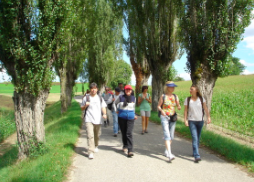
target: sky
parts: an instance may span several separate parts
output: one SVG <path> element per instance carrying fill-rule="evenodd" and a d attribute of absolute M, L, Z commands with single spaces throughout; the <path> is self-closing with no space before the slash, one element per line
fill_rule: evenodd
<path fill-rule="evenodd" d="M 242 74 L 254 74 L 254 20 L 252 20 L 251 24 L 245 29 L 245 33 L 243 35 L 243 40 L 238 44 L 237 48 L 233 54 L 233 56 L 239 58 L 241 63 L 246 66 L 246 67 Z M 186 54 L 183 54 L 181 58 L 182 59 L 176 60 L 173 64 L 173 65 L 176 69 L 178 73 L 178 75 L 186 80 L 190 80 L 190 76 L 189 74 L 185 72 L 186 63 L 187 59 L 186 58 Z M 0 83 L 5 81 L 9 81 L 9 77 L 5 72 L 0 72 Z M 129 57 L 125 54 L 127 53 L 123 52 L 123 60 L 130 64 L 130 62 Z M 134 85 L 136 84 L 134 72 L 131 77 L 131 84 Z M 151 85 L 151 75 L 150 78 L 148 82 L 149 85 Z M 54 80 L 59 82 L 59 77 Z M 126 37 L 126 33 L 124 33 L 125 35 Z M 254 15 L 254 10 L 253 13 Z"/>

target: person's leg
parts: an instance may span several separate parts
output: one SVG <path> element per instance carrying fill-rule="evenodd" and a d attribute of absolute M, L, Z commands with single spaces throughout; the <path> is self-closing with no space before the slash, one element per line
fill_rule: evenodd
<path fill-rule="evenodd" d="M 197 151 L 199 155 L 200 158 L 199 150 L 199 147 L 200 139 L 202 128 L 204 124 L 204 121 L 198 121 L 200 122 L 196 122 L 197 132 Z"/>
<path fill-rule="evenodd" d="M 113 123 L 113 133 L 116 135 L 117 134 L 119 129 L 118 124 L 118 116 L 116 112 L 114 111 L 112 111 Z"/>
<path fill-rule="evenodd" d="M 86 125 L 87 135 L 88 151 L 88 155 L 89 155 L 94 152 L 95 145 L 94 142 L 94 128 L 92 123 L 88 122 L 86 122 L 85 125 Z"/>
<path fill-rule="evenodd" d="M 107 122 L 108 126 L 110 122 L 110 118 L 111 116 L 109 115 L 112 115 L 111 110 L 108 109 L 108 107 L 106 108 Z"/>
<path fill-rule="evenodd" d="M 150 113 L 150 111 L 146 111 L 145 113 L 146 113 L 145 117 L 146 115 L 145 120 L 145 133 L 148 133 L 147 129 L 149 121 Z"/>
<path fill-rule="evenodd" d="M 140 112 L 142 120 L 142 130 L 141 134 L 143 135 L 145 131 L 145 111 L 141 110 Z"/>
<path fill-rule="evenodd" d="M 127 149 L 128 148 L 127 141 L 126 133 L 127 131 L 127 121 L 119 117 L 118 118 L 118 122 L 121 130 L 122 138 L 123 145 L 123 149 Z"/>
<path fill-rule="evenodd" d="M 166 147 L 165 153 L 166 157 L 170 157 L 172 156 L 171 149 L 171 139 L 169 129 L 169 122 L 166 117 L 161 115 L 160 117 L 161 121 L 161 123 L 163 131 L 165 143 L 165 149 Z"/>
<path fill-rule="evenodd" d="M 128 153 L 133 152 L 133 139 L 132 134 L 134 126 L 134 120 L 127 120 L 127 129 L 126 133 L 127 141 L 128 149 Z"/>
<path fill-rule="evenodd" d="M 196 121 L 188 121 L 189 123 L 189 128 L 191 133 L 192 139 L 193 155 L 195 159 L 198 158 L 200 158 L 200 156 L 198 152 L 198 137 L 197 132 Z"/>
<path fill-rule="evenodd" d="M 98 147 L 99 143 L 99 139 L 101 134 L 101 126 L 99 123 L 98 125 L 94 125 L 94 139 L 95 147 Z"/>

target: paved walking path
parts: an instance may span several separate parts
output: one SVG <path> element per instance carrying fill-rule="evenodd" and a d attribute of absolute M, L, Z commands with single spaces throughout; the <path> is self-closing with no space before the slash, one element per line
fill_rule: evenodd
<path fill-rule="evenodd" d="M 227 162 L 217 157 L 206 150 L 200 149 L 202 161 L 198 163 L 194 163 L 192 155 L 192 146 L 190 142 L 177 136 L 175 138 L 172 145 L 172 153 L 177 157 L 170 164 L 167 157 L 163 156 L 164 150 L 164 143 L 161 125 L 149 123 L 148 130 L 149 134 L 141 135 L 141 121 L 140 116 L 135 122 L 133 135 L 134 141 L 134 158 L 128 158 L 122 151 L 121 133 L 117 137 L 113 137 L 113 132 L 112 121 L 109 127 L 106 128 L 102 127 L 102 133 L 99 145 L 99 152 L 94 154 L 94 159 L 88 160 L 86 132 L 83 124 L 80 137 L 76 145 L 76 153 L 73 159 L 73 163 L 69 173 L 68 181 L 73 182 L 81 182 L 85 181 L 98 182 L 116 182 L 114 181 L 121 182 L 133 182 L 158 182 L 164 181 L 185 182 L 235 182 L 254 182 L 254 178 L 249 176 L 234 165 Z M 76 99 L 80 102 L 82 100 Z"/>

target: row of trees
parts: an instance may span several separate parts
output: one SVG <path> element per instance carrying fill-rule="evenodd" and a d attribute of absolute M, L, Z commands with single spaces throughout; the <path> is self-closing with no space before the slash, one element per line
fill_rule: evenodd
<path fill-rule="evenodd" d="M 114 1 L 98 0 L 50 0 L 46 1 L 42 0 L 6 0 L 0 2 L 0 59 L 3 66 L 11 77 L 15 89 L 13 98 L 15 109 L 15 118 L 16 122 L 19 148 L 19 158 L 22 159 L 30 155 L 30 146 L 39 147 L 41 143 L 45 142 L 44 121 L 44 111 L 51 84 L 56 72 L 60 78 L 61 92 L 61 112 L 64 113 L 70 105 L 75 81 L 83 69 L 84 63 L 87 67 L 87 72 L 85 73 L 89 82 L 97 82 L 100 87 L 102 87 L 111 81 L 119 74 L 115 69 L 120 65 L 124 65 L 123 61 L 119 60 L 122 50 L 122 15 Z M 130 78 L 131 74 L 131 68 L 125 65 L 122 69 L 126 72 L 125 76 Z"/>
<path fill-rule="evenodd" d="M 187 69 L 191 76 L 192 82 L 200 88 L 205 98 L 210 110 L 213 88 L 218 77 L 227 75 L 230 66 L 232 62 L 231 55 L 235 49 L 238 42 L 241 40 L 245 27 L 249 25 L 254 4 L 252 0 L 227 0 L 223 1 L 219 0 L 210 1 L 204 0 L 185 0 L 181 1 L 175 0 L 143 1 L 129 0 L 123 1 L 119 0 L 122 4 L 124 8 L 125 22 L 127 25 L 129 33 L 129 38 L 127 41 L 127 49 L 131 59 L 135 59 L 137 64 L 148 64 L 148 69 L 144 72 L 151 72 L 153 77 L 152 84 L 152 109 L 157 110 L 157 102 L 163 90 L 163 86 L 167 78 L 169 68 L 175 60 L 181 56 L 183 49 L 187 54 Z"/>
<path fill-rule="evenodd" d="M 0 59 L 7 72 L 12 78 L 15 89 L 13 98 L 15 107 L 15 117 L 17 129 L 19 148 L 19 155 L 21 159 L 29 156 L 31 146 L 39 146 L 41 142 L 45 142 L 43 118 L 46 100 L 49 93 L 55 70 L 60 77 L 61 85 L 61 92 L 62 114 L 70 107 L 75 81 L 81 72 L 85 72 L 84 76 L 89 82 L 94 81 L 102 88 L 107 84 L 115 87 L 119 77 L 118 73 L 124 71 L 126 78 L 131 72 L 127 65 L 119 69 L 123 62 L 120 58 L 122 53 L 122 29 L 124 22 L 130 36 L 124 43 L 137 80 L 137 94 L 141 85 L 145 82 L 151 73 L 153 77 L 152 83 L 153 91 L 152 96 L 153 102 L 152 109 L 156 110 L 158 100 L 162 92 L 164 84 L 168 77 L 168 70 L 172 63 L 181 56 L 183 48 L 188 53 L 188 67 L 193 83 L 199 85 L 210 107 L 213 87 L 218 76 L 225 75 L 225 69 L 230 61 L 229 56 L 233 51 L 240 39 L 245 27 L 250 23 L 251 11 L 253 7 L 253 0 L 216 0 L 212 1 L 200 0 L 161 0 L 157 1 L 151 0 L 142 1 L 130 0 L 30 0 L 6 0 L 0 2 Z M 85 71 L 82 70 L 85 64 Z"/>

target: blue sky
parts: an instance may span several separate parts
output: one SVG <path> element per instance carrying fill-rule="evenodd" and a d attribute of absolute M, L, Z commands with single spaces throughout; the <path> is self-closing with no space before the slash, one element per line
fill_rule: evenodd
<path fill-rule="evenodd" d="M 251 24 L 245 30 L 245 32 L 243 36 L 243 40 L 239 43 L 236 50 L 233 54 L 234 57 L 236 57 L 240 58 L 241 63 L 246 66 L 246 68 L 242 74 L 254 74 L 254 20 L 252 20 Z M 180 60 L 176 60 L 173 64 L 173 65 L 176 69 L 179 75 L 180 76 L 186 80 L 190 80 L 190 76 L 189 74 L 185 72 L 186 62 L 186 54 L 184 54 L 181 58 Z M 5 72 L 0 72 L 0 82 L 8 81 L 9 77 Z M 123 58 L 126 62 L 130 64 L 129 58 L 124 51 L 123 56 Z M 131 83 L 133 86 L 136 83 L 134 74 L 132 74 Z M 151 83 L 151 76 L 149 80 L 149 86 Z M 55 81 L 59 81 L 58 77 Z M 125 36 L 127 35 L 124 32 Z"/>

